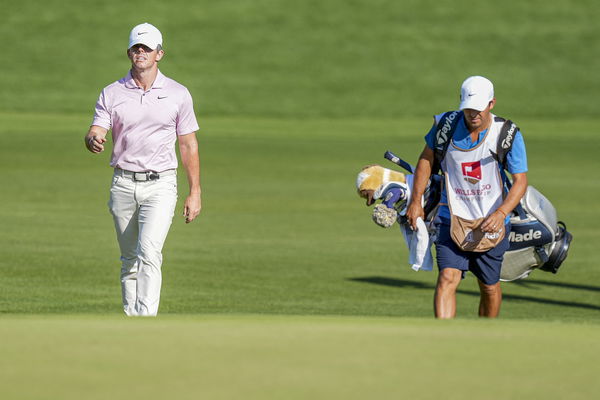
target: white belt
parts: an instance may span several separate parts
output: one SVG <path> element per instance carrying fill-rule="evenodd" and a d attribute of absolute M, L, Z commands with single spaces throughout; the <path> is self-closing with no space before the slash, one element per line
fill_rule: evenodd
<path fill-rule="evenodd" d="M 151 181 L 161 179 L 159 177 L 176 175 L 177 171 L 176 169 L 172 169 L 161 172 L 148 171 L 140 172 L 129 171 L 118 168 L 115 168 L 115 175 L 125 177 L 133 180 L 134 181 Z"/>

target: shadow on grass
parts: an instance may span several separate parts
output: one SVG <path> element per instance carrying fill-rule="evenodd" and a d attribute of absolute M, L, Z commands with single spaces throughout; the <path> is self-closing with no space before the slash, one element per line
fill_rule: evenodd
<path fill-rule="evenodd" d="M 406 280 L 384 277 L 374 276 L 372 277 L 348 278 L 348 280 L 367 283 L 376 284 L 380 285 L 404 288 L 408 287 L 420 289 L 434 289 L 435 286 L 421 282 L 417 281 Z"/>
<path fill-rule="evenodd" d="M 528 288 L 532 287 L 536 285 L 540 285 L 572 289 L 600 292 L 600 286 L 583 285 L 579 284 L 574 284 L 562 282 L 556 282 L 544 281 L 532 279 L 524 279 L 510 282 L 519 286 Z"/>
<path fill-rule="evenodd" d="M 353 281 L 394 287 L 403 288 L 411 287 L 409 288 L 433 290 L 436 287 L 433 285 L 417 281 L 415 281 L 375 276 L 370 277 L 348 278 L 348 280 Z M 503 294 L 503 301 L 509 301 L 513 300 L 520 301 L 525 301 L 567 307 L 580 308 L 592 310 L 600 310 L 600 306 L 592 304 L 573 302 L 519 295 L 509 294 Z M 600 287 L 572 284 L 557 282 L 558 283 L 534 280 L 529 280 L 525 283 L 563 287 L 572 289 L 585 290 L 600 291 Z M 456 293 L 480 297 L 480 293 L 476 291 L 459 290 Z"/>

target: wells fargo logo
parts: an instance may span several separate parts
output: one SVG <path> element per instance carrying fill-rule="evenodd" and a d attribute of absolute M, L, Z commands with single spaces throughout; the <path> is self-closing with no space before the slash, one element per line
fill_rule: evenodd
<path fill-rule="evenodd" d="M 461 163 L 462 171 L 464 179 L 468 182 L 472 184 L 478 183 L 481 179 L 481 164 L 479 160 L 475 162 L 469 162 Z"/>

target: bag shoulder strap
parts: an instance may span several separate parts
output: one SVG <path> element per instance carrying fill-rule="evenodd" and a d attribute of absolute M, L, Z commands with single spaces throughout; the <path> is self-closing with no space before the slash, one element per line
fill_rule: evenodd
<path fill-rule="evenodd" d="M 506 120 L 500 117 L 495 117 L 493 122 L 498 122 L 503 123 L 498 137 L 498 141 L 496 149 L 496 153 L 491 152 L 493 156 L 498 163 L 501 164 L 502 168 L 507 169 L 506 161 L 507 153 L 511 150 L 516 134 L 519 129 L 517 125 L 510 120 Z"/>
<path fill-rule="evenodd" d="M 453 135 L 460 120 L 461 111 L 449 111 L 444 114 L 438 123 L 436 133 L 435 135 L 434 161 L 432 169 L 432 174 L 437 174 L 441 168 L 441 163 L 444 158 Z"/>
<path fill-rule="evenodd" d="M 506 162 L 507 153 L 512 149 L 512 147 L 516 133 L 519 129 L 517 125 L 510 120 L 507 120 L 501 117 L 496 116 L 493 121 L 496 122 L 503 123 L 498 138 L 496 153 L 490 151 L 495 160 L 500 164 L 503 169 L 508 170 Z M 525 211 L 521 202 L 519 202 L 513 211 L 517 214 L 520 220 L 523 220 L 527 218 L 527 214 Z M 512 183 L 507 177 L 505 182 L 507 190 L 510 190 Z"/>

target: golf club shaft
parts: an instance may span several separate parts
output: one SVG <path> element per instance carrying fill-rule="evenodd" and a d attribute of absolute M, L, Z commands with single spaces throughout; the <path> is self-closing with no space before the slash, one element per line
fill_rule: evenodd
<path fill-rule="evenodd" d="M 414 173 L 414 167 L 394 154 L 394 153 L 389 150 L 385 152 L 384 157 L 394 163 L 410 172 L 410 173 Z"/>

